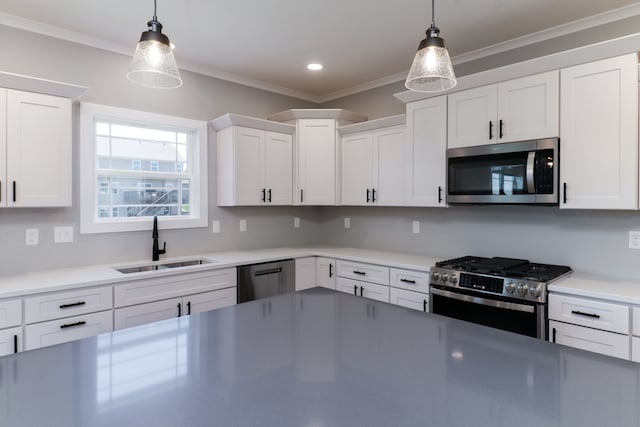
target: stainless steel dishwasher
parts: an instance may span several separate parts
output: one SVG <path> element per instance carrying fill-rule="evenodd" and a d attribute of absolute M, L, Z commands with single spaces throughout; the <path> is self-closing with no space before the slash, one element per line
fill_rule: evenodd
<path fill-rule="evenodd" d="M 295 291 L 295 264 L 293 259 L 243 266 L 237 268 L 237 302 L 240 303 L 282 294 L 290 293 Z"/>

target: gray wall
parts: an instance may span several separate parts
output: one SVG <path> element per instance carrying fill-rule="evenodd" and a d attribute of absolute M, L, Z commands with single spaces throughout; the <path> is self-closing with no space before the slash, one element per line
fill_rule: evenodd
<path fill-rule="evenodd" d="M 88 86 L 90 90 L 83 100 L 103 104 L 203 120 L 208 120 L 229 112 L 259 117 L 290 108 L 308 108 L 316 105 L 299 100 L 183 71 L 184 86 L 176 90 L 151 90 L 131 84 L 125 77 L 130 57 L 10 28 L 0 26 L 0 70 Z M 0 277 L 38 270 L 81 265 L 151 259 L 151 232 L 114 233 L 79 235 L 79 182 L 74 178 L 73 197 L 75 207 L 55 209 L 0 209 Z M 312 208 L 278 207 L 246 208 L 217 208 L 215 189 L 215 143 L 214 132 L 210 130 L 209 161 L 209 220 L 221 219 L 222 233 L 213 235 L 210 228 L 161 231 L 160 238 L 167 241 L 168 256 L 177 256 L 221 250 L 255 248 L 282 245 L 304 244 L 316 241 L 319 212 Z M 53 244 L 53 226 L 73 225 L 76 233 L 74 244 Z M 73 176 L 79 177 L 79 143 L 77 125 L 79 107 L 74 105 Z M 38 228 L 40 232 L 40 245 L 25 247 L 25 228 Z M 248 231 L 239 233 L 240 218 L 247 219 Z M 301 217 L 301 229 L 293 229 L 293 216 Z"/>

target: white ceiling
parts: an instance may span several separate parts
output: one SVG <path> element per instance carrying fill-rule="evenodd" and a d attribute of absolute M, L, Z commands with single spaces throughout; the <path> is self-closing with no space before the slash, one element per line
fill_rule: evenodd
<path fill-rule="evenodd" d="M 235 0 L 158 0 L 158 19 L 164 26 L 164 31 L 177 46 L 175 53 L 180 67 L 313 100 L 318 100 L 369 83 L 404 73 L 409 67 L 416 48 L 430 22 L 430 2 L 426 0 L 270 0 L 239 1 Z M 441 30 L 452 56 L 459 55 L 529 34 L 629 5 L 625 13 L 637 13 L 639 2 L 623 0 L 438 0 L 436 4 L 436 23 Z M 1 21 L 25 28 L 99 45 L 131 54 L 153 11 L 153 0 L 2 0 L 0 5 Z M 306 70 L 307 62 L 324 63 L 325 70 L 314 73 Z"/>

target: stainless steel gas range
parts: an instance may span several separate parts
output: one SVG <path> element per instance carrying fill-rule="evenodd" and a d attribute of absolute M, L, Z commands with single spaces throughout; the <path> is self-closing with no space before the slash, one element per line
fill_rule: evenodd
<path fill-rule="evenodd" d="M 439 262 L 430 270 L 430 286 L 431 312 L 541 339 L 547 339 L 546 327 L 547 319 L 547 286 L 570 275 L 572 271 L 571 267 L 533 263 L 526 260 L 506 258 L 487 258 L 470 256 Z"/>

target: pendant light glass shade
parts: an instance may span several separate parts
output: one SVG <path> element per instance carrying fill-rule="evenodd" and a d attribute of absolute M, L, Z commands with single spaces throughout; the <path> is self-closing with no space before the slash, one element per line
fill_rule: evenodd
<path fill-rule="evenodd" d="M 438 92 L 453 88 L 457 83 L 451 60 L 443 39 L 439 35 L 440 31 L 432 20 L 432 24 L 426 33 L 427 37 L 421 41 L 405 83 L 405 85 L 409 90 L 421 92 Z M 432 0 L 432 8 L 434 4 Z"/>
<path fill-rule="evenodd" d="M 151 21 L 147 23 L 149 30 L 142 33 L 127 74 L 127 78 L 133 82 L 151 88 L 177 88 L 182 85 L 182 81 L 172 50 L 169 39 L 166 35 L 162 34 L 162 25 L 157 20 L 155 12 L 155 0 L 154 1 L 154 15 Z"/>

